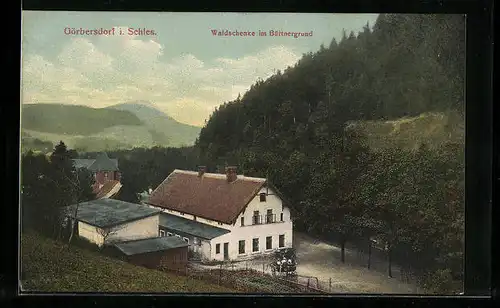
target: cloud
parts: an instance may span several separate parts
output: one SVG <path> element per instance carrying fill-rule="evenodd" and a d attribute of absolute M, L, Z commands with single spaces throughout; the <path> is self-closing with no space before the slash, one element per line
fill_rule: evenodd
<path fill-rule="evenodd" d="M 257 53 L 239 58 L 219 58 L 206 62 L 202 61 L 192 54 L 186 53 L 166 61 L 162 59 L 164 47 L 153 39 L 147 40 L 132 36 L 116 36 L 112 37 L 99 37 L 92 41 L 84 37 L 73 37 L 62 49 L 55 60 L 50 61 L 35 53 L 24 52 L 23 57 L 23 103 L 44 102 L 53 102 L 86 105 L 94 107 L 102 107 L 134 100 L 152 101 L 161 109 L 180 121 L 201 126 L 217 105 L 236 98 L 238 94 L 242 94 L 259 78 L 265 79 L 274 73 L 296 63 L 300 56 L 292 50 L 282 46 L 273 46 Z"/>

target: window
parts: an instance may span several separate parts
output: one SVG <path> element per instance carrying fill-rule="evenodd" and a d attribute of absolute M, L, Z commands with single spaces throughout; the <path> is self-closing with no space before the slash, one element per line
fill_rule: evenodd
<path fill-rule="evenodd" d="M 266 193 L 262 192 L 261 194 L 260 192 L 260 202 L 266 202 Z"/>
<path fill-rule="evenodd" d="M 216 244 L 216 254 L 220 254 L 220 244 Z"/>
<path fill-rule="evenodd" d="M 171 232 L 167 232 L 167 236 L 172 236 L 173 234 Z"/>
<path fill-rule="evenodd" d="M 266 236 L 266 248 L 267 250 L 272 249 L 272 236 L 268 236 L 267 238 Z"/>
<path fill-rule="evenodd" d="M 259 240 L 258 238 L 254 238 L 252 242 L 252 251 L 254 252 L 258 252 L 259 250 Z"/>
<path fill-rule="evenodd" d="M 280 215 L 280 221 L 282 221 L 283 223 L 284 219 L 284 215 L 282 212 Z"/>
<path fill-rule="evenodd" d="M 273 221 L 273 216 L 272 209 L 268 209 L 266 215 L 266 223 L 272 223 Z"/>
<path fill-rule="evenodd" d="M 241 219 L 241 226 L 244 226 L 244 217 L 241 217 L 240 221 Z"/>
<path fill-rule="evenodd" d="M 185 237 L 183 237 L 183 240 L 189 244 L 189 239 Z"/>
<path fill-rule="evenodd" d="M 279 235 L 279 248 L 281 248 L 285 246 L 285 235 L 283 234 L 284 235 Z"/>
<path fill-rule="evenodd" d="M 164 237 L 165 235 L 165 231 L 163 230 L 159 230 L 159 233 L 160 237 Z"/>
<path fill-rule="evenodd" d="M 239 243 L 239 254 L 244 254 L 245 252 L 245 240 L 240 240 Z"/>
<path fill-rule="evenodd" d="M 260 224 L 260 218 L 259 211 L 254 211 L 253 216 L 253 223 L 254 225 L 259 224 Z"/>
<path fill-rule="evenodd" d="M 218 225 L 223 225 L 223 223 L 219 222 Z"/>

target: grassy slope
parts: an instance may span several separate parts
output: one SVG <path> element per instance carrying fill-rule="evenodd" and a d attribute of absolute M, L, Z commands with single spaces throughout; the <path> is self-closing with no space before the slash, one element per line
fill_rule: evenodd
<path fill-rule="evenodd" d="M 465 122 L 456 112 L 450 112 L 446 113 L 427 113 L 414 117 L 402 118 L 397 120 L 387 121 L 374 121 L 352 122 L 348 128 L 361 131 L 366 137 L 366 141 L 369 147 L 375 150 L 392 147 L 400 147 L 408 149 L 416 149 L 420 144 L 425 143 L 431 147 L 431 148 L 448 142 L 465 143 Z"/>
<path fill-rule="evenodd" d="M 21 246 L 21 265 L 25 277 L 22 283 L 23 291 L 64 292 L 148 292 L 188 292 L 233 293 L 237 291 L 171 274 L 135 266 L 131 264 L 112 259 L 77 247 L 62 248 L 62 244 L 35 234 L 30 233 L 22 235 Z"/>

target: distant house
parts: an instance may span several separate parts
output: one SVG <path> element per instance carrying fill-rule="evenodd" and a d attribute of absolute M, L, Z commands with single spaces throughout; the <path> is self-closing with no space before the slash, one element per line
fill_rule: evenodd
<path fill-rule="evenodd" d="M 204 167 L 200 167 L 198 172 L 179 170 L 174 170 L 151 194 L 145 204 L 154 209 L 158 209 L 162 211 L 159 222 L 159 230 L 160 236 L 173 236 L 182 239 L 191 246 L 189 248 L 192 253 L 197 254 L 204 260 L 230 260 L 250 258 L 259 254 L 271 252 L 277 249 L 292 247 L 292 237 L 293 225 L 288 205 L 283 197 L 266 179 L 237 175 L 235 166 L 226 168 L 226 174 L 206 173 Z"/>
<path fill-rule="evenodd" d="M 85 168 L 92 172 L 94 176 L 95 182 L 93 186 L 93 190 L 97 199 L 106 198 L 110 198 L 117 194 L 122 186 L 120 181 L 121 177 L 121 174 L 118 167 L 118 159 L 110 159 L 105 152 L 100 154 L 94 159 L 73 159 L 74 165 L 77 168 Z"/>
<path fill-rule="evenodd" d="M 117 243 L 113 245 L 116 249 L 118 256 L 127 261 L 136 265 L 143 266 L 149 268 L 156 269 L 161 268 L 175 270 L 184 269 L 188 262 L 188 244 L 184 241 L 175 237 L 157 237 L 153 238 L 143 239 Z"/>
<path fill-rule="evenodd" d="M 99 199 L 79 204 L 76 217 L 77 227 L 77 235 L 99 246 L 119 242 L 156 237 L 158 236 L 159 220 L 160 211 L 142 205 L 130 203 L 112 199 Z M 66 208 L 66 214 L 73 221 L 76 204 Z"/>

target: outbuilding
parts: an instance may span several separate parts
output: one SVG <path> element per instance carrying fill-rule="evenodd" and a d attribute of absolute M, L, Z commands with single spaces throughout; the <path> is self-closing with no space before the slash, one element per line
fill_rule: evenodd
<path fill-rule="evenodd" d="M 113 243 L 118 242 L 149 238 L 158 236 L 159 215 L 161 211 L 142 205 L 122 201 L 113 199 L 99 199 L 86 202 L 80 203 L 76 209 L 77 205 L 73 205 L 66 208 L 66 213 L 72 221 L 75 217 L 76 210 L 77 231 L 78 236 L 100 246 Z"/>
<path fill-rule="evenodd" d="M 154 237 L 156 238 L 143 239 L 117 243 L 113 245 L 121 256 L 121 258 L 133 264 L 153 269 L 183 270 L 187 265 L 188 261 L 187 257 L 188 253 L 188 244 L 184 241 L 176 237 Z"/>

